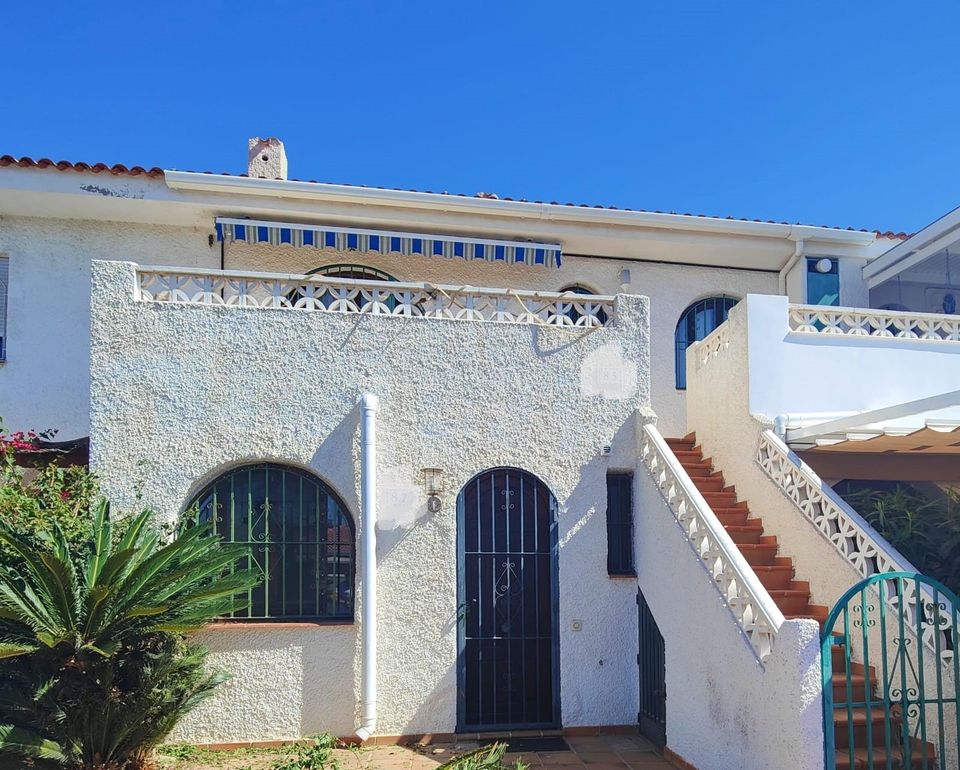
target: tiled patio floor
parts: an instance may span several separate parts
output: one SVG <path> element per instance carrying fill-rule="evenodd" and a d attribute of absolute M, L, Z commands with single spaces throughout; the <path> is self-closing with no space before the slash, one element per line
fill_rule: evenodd
<path fill-rule="evenodd" d="M 652 745 L 640 736 L 627 735 L 565 738 L 572 751 L 513 754 L 507 754 L 505 758 L 509 764 L 520 757 L 533 770 L 571 770 L 575 768 L 587 768 L 591 770 L 669 770 L 673 766 L 655 752 Z M 365 770 L 430 770 L 438 767 L 455 756 L 477 747 L 477 742 L 463 741 L 455 744 L 444 743 L 410 747 L 398 746 L 378 746 L 353 755 L 351 761 Z M 343 762 L 345 770 L 353 766 L 350 762 Z"/>

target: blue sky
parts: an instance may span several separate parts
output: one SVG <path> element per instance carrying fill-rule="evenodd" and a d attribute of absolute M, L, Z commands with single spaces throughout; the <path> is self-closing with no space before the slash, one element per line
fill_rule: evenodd
<path fill-rule="evenodd" d="M 449 2 L 340 2 L 20 3 L 4 37 L 5 82 L 0 154 L 242 173 L 248 135 L 277 135 L 286 142 L 292 178 L 468 193 L 487 190 L 506 196 L 882 229 L 915 230 L 959 204 L 960 130 L 959 3 L 846 2 Z"/>

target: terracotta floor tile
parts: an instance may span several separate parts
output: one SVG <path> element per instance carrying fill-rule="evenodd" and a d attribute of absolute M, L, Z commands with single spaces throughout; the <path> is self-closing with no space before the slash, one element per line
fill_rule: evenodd
<path fill-rule="evenodd" d="M 564 752 L 539 752 L 540 761 L 545 765 L 553 765 L 569 767 L 581 767 L 583 763 L 579 756 L 574 751 L 568 751 Z"/>
<path fill-rule="evenodd" d="M 587 764 L 584 766 L 589 770 L 628 770 L 628 766 L 624 763 L 620 761 L 605 761 L 597 763 Z"/>
<path fill-rule="evenodd" d="M 645 751 L 635 748 L 628 750 L 621 750 L 617 752 L 621 758 L 627 761 L 643 761 L 652 758 L 663 760 L 660 756 L 651 750 L 649 751 Z"/>
<path fill-rule="evenodd" d="M 611 751 L 605 751 L 601 752 L 576 752 L 584 764 L 588 766 L 610 764 L 618 765 L 622 766 L 623 764 L 619 755 Z"/>

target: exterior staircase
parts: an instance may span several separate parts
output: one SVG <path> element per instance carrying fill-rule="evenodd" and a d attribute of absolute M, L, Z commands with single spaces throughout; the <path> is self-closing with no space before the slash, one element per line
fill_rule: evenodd
<path fill-rule="evenodd" d="M 702 450 L 697 444 L 694 432 L 682 438 L 665 438 L 666 442 L 786 618 L 813 618 L 823 627 L 829 613 L 829 607 L 810 603 L 809 582 L 796 579 L 793 558 L 779 554 L 778 538 L 765 532 L 762 519 L 753 516 L 747 502 L 739 500 L 734 486 L 727 485 L 722 472 L 716 471 L 710 458 L 704 458 Z M 908 768 L 902 760 L 900 733 L 902 722 L 896 715 L 891 718 L 891 756 L 889 765 L 885 746 L 884 713 L 882 705 L 870 708 L 872 751 L 867 751 L 867 714 L 865 708 L 853 708 L 854 761 L 851 765 L 849 749 L 851 714 L 845 709 L 837 709 L 834 724 L 837 770 L 872 770 L 876 768 Z M 847 701 L 847 682 L 846 659 L 841 637 L 837 637 L 837 643 L 832 646 L 834 701 Z M 911 759 L 909 768 L 937 768 L 933 746 L 911 738 Z M 866 672 L 862 664 L 851 661 L 850 678 L 854 702 L 864 702 L 866 695 Z M 872 665 L 869 672 L 873 701 L 878 700 L 876 671 Z"/>

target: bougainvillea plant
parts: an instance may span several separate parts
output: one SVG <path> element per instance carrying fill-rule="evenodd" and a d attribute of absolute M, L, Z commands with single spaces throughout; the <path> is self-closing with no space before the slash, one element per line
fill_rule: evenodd
<path fill-rule="evenodd" d="M 0 431 L 0 444 L 7 450 L 11 450 L 16 452 L 27 451 L 35 451 L 40 448 L 41 437 L 45 439 L 53 435 L 54 431 L 48 431 L 40 433 L 31 430 L 29 431 L 18 431 L 8 434 Z"/>
<path fill-rule="evenodd" d="M 62 467 L 55 463 L 48 463 L 28 472 L 18 465 L 17 457 L 41 449 L 40 442 L 54 435 L 54 431 L 22 431 L 7 433 L 0 421 L 0 520 L 5 522 L 16 532 L 31 536 L 58 526 L 71 542 L 84 537 L 89 529 L 89 510 L 98 493 L 95 477 L 83 466 Z M 0 545 L 0 561 L 7 556 Z"/>

